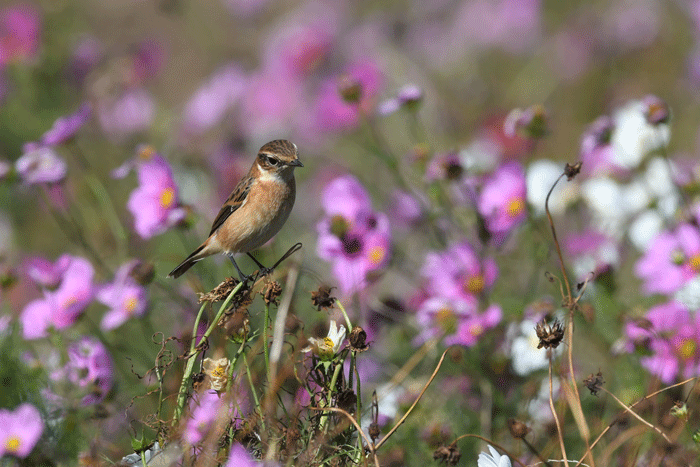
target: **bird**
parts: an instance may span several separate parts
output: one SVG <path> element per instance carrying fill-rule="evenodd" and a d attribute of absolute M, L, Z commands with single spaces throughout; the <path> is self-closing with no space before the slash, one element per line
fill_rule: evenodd
<path fill-rule="evenodd" d="M 250 277 L 244 275 L 234 259 L 234 255 L 244 253 L 251 257 L 264 273 L 269 272 L 250 252 L 260 247 L 278 233 L 289 217 L 295 201 L 296 187 L 293 169 L 304 166 L 299 159 L 297 146 L 289 141 L 281 139 L 268 142 L 261 147 L 247 175 L 242 178 L 221 208 L 213 223 L 208 238 L 195 250 L 167 275 L 177 279 L 197 262 L 211 255 L 222 253 L 230 257 L 242 283 Z"/>

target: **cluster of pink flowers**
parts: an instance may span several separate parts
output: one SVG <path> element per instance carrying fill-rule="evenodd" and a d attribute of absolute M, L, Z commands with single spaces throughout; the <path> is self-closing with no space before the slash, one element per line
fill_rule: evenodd
<path fill-rule="evenodd" d="M 32 260 L 28 263 L 28 274 L 43 291 L 43 297 L 27 304 L 23 310 L 20 319 L 25 339 L 35 339 L 47 336 L 49 328 L 64 329 L 72 325 L 94 298 L 94 268 L 87 259 L 66 254 L 62 256 L 54 263 L 39 258 Z"/>
<path fill-rule="evenodd" d="M 418 338 L 423 341 L 435 337 L 442 337 L 446 345 L 459 344 L 469 346 L 476 344 L 485 331 L 496 326 L 501 321 L 502 313 L 500 306 L 493 304 L 481 312 L 479 308 L 483 297 L 494 284 L 498 275 L 498 269 L 494 260 L 490 258 L 480 259 L 469 242 L 454 244 L 445 251 L 428 253 L 421 273 L 424 279 L 424 285 L 419 294 L 417 306 L 417 321 L 423 330 Z"/>
<path fill-rule="evenodd" d="M 325 187 L 322 196 L 322 205 L 326 216 L 316 225 L 319 236 L 317 252 L 320 257 L 332 262 L 332 270 L 340 285 L 341 291 L 346 294 L 363 289 L 369 282 L 373 274 L 377 273 L 388 264 L 390 253 L 390 233 L 389 220 L 385 214 L 373 210 L 368 194 L 356 178 L 352 176 L 343 176 L 335 179 Z"/>
<path fill-rule="evenodd" d="M 104 316 L 101 323 L 102 330 L 109 330 L 117 328 L 132 317 L 140 317 L 146 312 L 148 296 L 146 289 L 135 280 L 131 275 L 134 267 L 139 261 L 133 260 L 126 263 L 119 268 L 115 274 L 113 282 L 102 285 L 97 288 L 96 295 L 96 299 L 100 302 L 109 307 L 109 310 Z"/>
<path fill-rule="evenodd" d="M 643 319 L 628 322 L 625 329 L 628 340 L 627 350 L 632 351 L 636 346 L 651 354 L 640 358 L 641 365 L 663 382 L 667 384 L 673 383 L 678 378 L 687 378 L 696 376 L 700 374 L 700 353 L 697 349 L 700 345 L 700 313 L 688 311 L 687 307 L 675 301 L 671 301 L 651 308 Z"/>

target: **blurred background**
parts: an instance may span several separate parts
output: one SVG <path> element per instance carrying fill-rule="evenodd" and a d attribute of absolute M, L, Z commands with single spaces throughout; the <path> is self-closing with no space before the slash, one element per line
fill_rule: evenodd
<path fill-rule="evenodd" d="M 498 329 L 469 353 L 451 355 L 453 368 L 431 399 L 441 410 L 426 411 L 398 439 L 385 465 L 419 465 L 430 458 L 430 449 L 401 447 L 417 438 L 430 447 L 465 432 L 505 433 L 506 418 L 528 412 L 513 401 L 532 400 L 529 410 L 549 410 L 537 397 L 543 373 L 535 380 L 511 373 L 509 351 L 525 309 L 552 311 L 559 307 L 558 287 L 546 282 L 543 272 L 559 270 L 543 211 L 543 199 L 530 196 L 553 177 L 528 179 L 528 227 L 494 246 L 475 215 L 469 192 L 501 163 L 513 162 L 528 167 L 540 159 L 573 163 L 586 157 L 584 138 L 593 122 L 651 94 L 671 109 L 671 135 L 664 155 L 692 162 L 697 158 L 700 123 L 700 2 L 687 0 L 542 1 L 534 0 L 330 1 L 217 0 L 3 1 L 0 5 L 0 160 L 3 164 L 0 188 L 0 256 L 4 275 L 15 283 L 1 292 L 2 312 L 14 320 L 41 291 L 28 280 L 23 264 L 37 255 L 54 261 L 64 253 L 85 255 L 96 265 L 96 282 L 107 282 L 128 257 L 151 263 L 155 273 L 146 314 L 151 324 L 127 322 L 123 336 L 110 329 L 100 338 L 115 355 L 140 354 L 135 370 L 144 372 L 157 351 L 148 341 L 153 330 L 180 336 L 190 331 L 196 306 L 193 291 L 208 291 L 233 270 L 222 258 L 207 259 L 176 283 L 164 276 L 204 239 L 223 200 L 249 168 L 260 145 L 280 137 L 297 143 L 304 168 L 296 170 L 297 200 L 289 222 L 259 257 L 268 266 L 298 240 L 305 246 L 294 258 L 302 270 L 294 309 L 310 335 L 325 336 L 329 316 L 310 308 L 308 294 L 323 283 L 334 287 L 354 320 L 370 329 L 375 346 L 368 354 L 368 390 L 389 380 L 427 339 L 413 315 L 425 303 L 426 255 L 466 239 L 496 258 L 501 275 L 480 308 L 499 303 L 503 319 Z M 641 297 L 632 266 L 660 226 L 629 240 L 626 233 L 605 231 L 625 248 L 614 261 L 617 275 L 589 304 L 587 320 L 595 326 L 579 337 L 584 351 L 576 357 L 581 373 L 618 369 L 613 384 L 631 400 L 646 393 L 647 383 L 635 356 L 610 356 L 627 318 L 659 302 L 658 297 Z M 323 194 L 334 178 L 351 174 L 366 191 L 372 211 L 386 214 L 392 233 L 375 265 L 366 265 L 360 284 L 346 278 L 318 243 L 332 215 L 327 205 L 346 199 Z M 171 167 L 179 219 L 147 232 L 135 227 L 128 196 L 142 181 L 126 174 L 143 153 L 143 143 L 151 146 Z M 133 395 L 144 392 L 124 371 L 107 403 L 107 422 L 99 421 L 97 432 L 74 445 L 83 453 L 88 445 L 116 459 L 130 452 L 124 413 Z M 66 165 L 61 184 L 36 185 L 14 163 L 44 144 L 51 128 L 69 133 L 52 151 Z M 569 195 L 575 212 L 564 221 L 563 206 L 556 217 L 568 233 L 580 232 L 596 219 L 582 203 L 577 187 Z M 534 109 L 544 131 L 527 133 L 508 131 L 508 116 L 515 109 Z M 82 240 L 76 241 L 51 211 L 64 209 L 81 224 Z M 412 401 L 425 378 L 418 377 L 393 399 L 396 406 Z M 35 370 L 53 342 L 37 341 L 31 360 Z M 416 369 L 429 375 L 440 352 L 430 347 L 428 362 Z M 86 313 L 98 322 L 105 308 L 92 304 Z M 73 115 L 73 124 L 56 129 L 56 120 Z M 64 336 L 70 342 L 88 330 L 88 325 Z M 34 164 L 50 171 L 56 161 L 41 159 Z M 537 436 L 551 436 L 551 417 Z M 478 181 L 463 179 L 461 170 L 477 175 Z M 475 459 L 479 444 L 472 444 L 467 458 Z M 124 344 L 124 335 L 133 337 L 136 349 Z M 24 399 L 7 396 L 6 408 Z M 571 442 L 581 442 L 572 428 Z M 243 258 L 244 270 L 255 266 Z M 575 279 L 585 277 L 585 265 Z"/>

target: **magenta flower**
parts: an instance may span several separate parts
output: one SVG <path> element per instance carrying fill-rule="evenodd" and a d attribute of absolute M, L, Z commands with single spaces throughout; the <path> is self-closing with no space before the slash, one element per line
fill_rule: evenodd
<path fill-rule="evenodd" d="M 180 205 L 177 187 L 174 181 L 171 169 L 167 161 L 150 146 L 144 146 L 138 149 L 139 154 L 135 163 L 139 185 L 130 195 L 127 206 L 134 217 L 134 227 L 136 231 L 142 238 L 146 239 L 164 232 L 184 219 L 186 212 Z"/>
<path fill-rule="evenodd" d="M 247 85 L 247 78 L 242 69 L 234 65 L 229 65 L 217 71 L 200 86 L 186 104 L 183 114 L 183 131 L 189 134 L 198 135 L 208 130 L 220 122 L 230 110 L 240 99 Z"/>
<path fill-rule="evenodd" d="M 626 171 L 615 163 L 615 149 L 611 143 L 611 138 L 614 131 L 614 123 L 613 119 L 607 116 L 601 116 L 588 126 L 581 138 L 580 155 L 583 163 L 582 170 L 587 174 L 594 175 L 603 175 L 608 173 L 621 174 Z"/>
<path fill-rule="evenodd" d="M 28 456 L 34 448 L 41 436 L 44 428 L 44 424 L 40 413 L 36 407 L 29 403 L 23 403 L 13 411 L 4 409 L 0 409 L 0 457 L 6 455 L 13 455 L 20 458 L 24 458 Z"/>
<path fill-rule="evenodd" d="M 147 90 L 140 88 L 137 88 L 128 90 L 116 100 L 106 100 L 99 102 L 96 110 L 98 119 L 101 126 L 104 131 L 111 136 L 117 139 L 124 138 L 138 132 L 147 130 L 150 126 L 155 115 L 156 108 L 156 104 L 152 96 Z"/>
<path fill-rule="evenodd" d="M 34 257 L 25 261 L 24 265 L 27 275 L 38 285 L 51 289 L 55 289 L 60 284 L 65 272 L 70 264 L 73 257 L 65 253 L 53 263 L 46 259 L 41 257 Z"/>
<path fill-rule="evenodd" d="M 240 412 L 248 410 L 248 402 L 246 397 L 241 398 L 237 395 L 238 400 L 234 402 L 230 397 L 220 395 L 215 391 L 207 391 L 200 393 L 196 393 L 191 400 L 190 407 L 190 414 L 186 422 L 185 428 L 182 437 L 183 440 L 190 445 L 195 445 L 201 442 L 214 427 L 218 427 L 218 431 L 222 429 L 226 426 L 233 420 L 236 429 L 240 428 L 242 423 Z"/>
<path fill-rule="evenodd" d="M 92 106 L 88 103 L 83 103 L 75 113 L 59 118 L 55 121 L 51 129 L 46 132 L 40 139 L 40 144 L 44 146 L 56 146 L 72 138 L 77 132 L 87 121 L 92 116 Z"/>
<path fill-rule="evenodd" d="M 43 147 L 29 146 L 30 150 L 21 156 L 15 163 L 15 169 L 22 179 L 27 184 L 38 184 L 59 182 L 65 178 L 67 171 L 67 166 L 64 160 L 57 155 L 54 150 L 48 147 Z"/>
<path fill-rule="evenodd" d="M 226 463 L 226 467 L 259 467 L 261 463 L 253 458 L 240 443 L 236 442 L 231 448 L 229 454 L 228 462 Z M 266 466 L 272 467 L 280 464 L 276 463 L 271 463 L 265 462 Z"/>
<path fill-rule="evenodd" d="M 470 347 L 476 344 L 485 331 L 496 326 L 502 320 L 502 312 L 499 305 L 491 305 L 482 314 L 477 311 L 478 304 L 476 300 L 456 300 L 437 296 L 425 300 L 418 310 L 416 318 L 421 330 L 418 340 L 423 342 L 432 338 L 442 337 L 445 345 L 451 345 L 456 344 Z"/>
<path fill-rule="evenodd" d="M 145 313 L 147 304 L 147 293 L 145 288 L 137 283 L 130 275 L 133 268 L 139 261 L 135 260 L 122 265 L 117 271 L 113 282 L 99 287 L 96 293 L 96 299 L 110 308 L 103 318 L 101 324 L 101 328 L 106 331 L 114 329 L 120 326 L 130 318 L 136 316 L 141 316 Z"/>
<path fill-rule="evenodd" d="M 372 210 L 369 197 L 357 179 L 351 176 L 344 176 L 335 179 L 325 188 L 322 197 L 322 203 L 326 216 L 316 225 L 319 235 L 317 253 L 321 258 L 331 261 L 334 274 L 338 280 L 343 293 L 349 293 L 365 288 L 371 275 L 386 266 L 389 260 L 390 244 L 390 228 L 387 216 L 382 213 L 376 213 Z"/>
<path fill-rule="evenodd" d="M 98 340 L 92 337 L 84 337 L 67 348 L 68 361 L 65 371 L 68 380 L 87 394 L 81 399 L 84 406 L 93 405 L 101 402 L 105 397 L 113 385 L 113 365 L 111 357 L 105 346 Z"/>
<path fill-rule="evenodd" d="M 33 301 L 26 305 L 20 317 L 23 329 L 24 339 L 35 339 L 45 337 L 50 326 L 58 330 L 64 329 L 72 325 L 92 300 L 94 292 L 93 282 L 94 270 L 89 261 L 80 257 L 70 257 L 69 263 L 62 275 L 58 287 L 52 291 L 44 290 L 44 298 Z M 67 261 L 61 257 L 57 262 Z"/>
<path fill-rule="evenodd" d="M 308 16 L 303 19 L 311 19 L 311 21 L 305 24 L 295 21 L 287 23 L 287 27 L 281 28 L 276 36 L 268 39 L 264 59 L 266 68 L 279 69 L 281 73 L 287 74 L 296 79 L 302 79 L 310 75 L 320 66 L 331 50 L 334 40 L 334 33 L 337 29 L 334 16 L 335 12 L 319 5 L 308 6 Z"/>
<path fill-rule="evenodd" d="M 361 114 L 369 114 L 373 112 L 375 104 L 375 98 L 381 86 L 383 78 L 380 70 L 374 62 L 366 61 L 353 66 L 341 77 L 335 77 L 327 80 L 321 84 L 315 111 L 317 123 L 320 129 L 329 131 L 342 130 L 354 127 L 359 123 Z M 341 87 L 345 87 L 345 98 L 341 93 Z"/>
<path fill-rule="evenodd" d="M 406 226 L 413 226 L 419 223 L 424 217 L 425 212 L 421 201 L 412 194 L 399 190 L 393 192 L 391 199 L 390 214 L 393 221 Z"/>
<path fill-rule="evenodd" d="M 36 10 L 28 5 L 16 5 L 0 11 L 0 69 L 9 62 L 16 59 L 21 60 L 27 60 L 31 59 L 36 55 L 39 46 L 41 29 L 41 20 Z"/>
<path fill-rule="evenodd" d="M 428 297 L 441 297 L 457 302 L 476 303 L 482 294 L 493 286 L 498 274 L 498 269 L 494 260 L 490 258 L 480 259 L 476 254 L 470 244 L 465 241 L 452 246 L 443 252 L 431 252 L 427 254 L 421 273 L 426 280 L 425 289 Z"/>
<path fill-rule="evenodd" d="M 526 186 L 525 175 L 522 167 L 517 161 L 502 165 L 485 183 L 478 198 L 477 206 L 479 213 L 484 217 L 487 229 L 495 238 L 497 242 L 505 238 L 511 230 L 525 220 L 527 216 L 526 199 Z"/>
<path fill-rule="evenodd" d="M 635 322 L 628 323 L 625 328 L 626 333 L 631 342 L 646 350 L 650 350 L 652 355 L 640 357 L 641 365 L 651 373 L 657 376 L 665 384 L 673 383 L 678 377 L 688 378 L 700 375 L 700 353 L 698 349 L 700 342 L 700 314 L 696 313 L 691 314 L 685 306 L 675 301 L 651 308 L 645 316 L 647 323 Z"/>
<path fill-rule="evenodd" d="M 644 292 L 648 294 L 660 293 L 665 294 L 670 294 L 679 290 L 686 282 L 700 274 L 700 232 L 697 227 L 690 224 L 680 224 L 674 232 L 664 231 L 657 235 L 642 258 L 635 264 L 635 273 L 644 281 L 643 288 Z"/>

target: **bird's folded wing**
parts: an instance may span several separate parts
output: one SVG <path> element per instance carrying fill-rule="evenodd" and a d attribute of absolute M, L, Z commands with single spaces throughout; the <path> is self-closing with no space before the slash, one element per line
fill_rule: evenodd
<path fill-rule="evenodd" d="M 230 215 L 241 207 L 246 201 L 252 185 L 255 180 L 251 177 L 245 177 L 237 185 L 217 215 L 214 221 L 209 235 L 212 235 L 226 220 Z"/>

